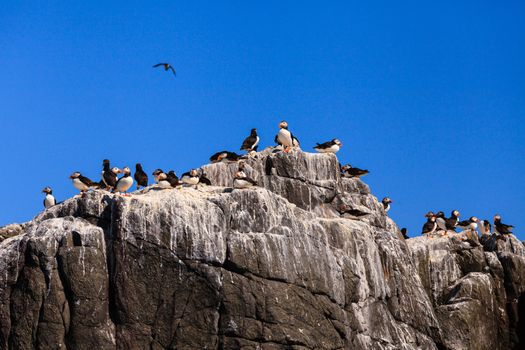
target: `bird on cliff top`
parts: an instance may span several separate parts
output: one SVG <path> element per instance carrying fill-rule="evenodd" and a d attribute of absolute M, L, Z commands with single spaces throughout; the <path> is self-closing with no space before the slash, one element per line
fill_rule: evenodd
<path fill-rule="evenodd" d="M 446 225 L 446 220 L 445 215 L 443 211 L 438 211 L 436 214 L 436 221 L 439 230 L 445 231 L 447 230 Z"/>
<path fill-rule="evenodd" d="M 479 221 L 477 217 L 472 216 L 467 220 L 459 221 L 456 226 L 462 230 L 466 230 L 468 229 L 473 231 L 477 229 L 478 227 L 478 223 Z"/>
<path fill-rule="evenodd" d="M 480 230 L 482 235 L 490 235 L 492 230 L 492 228 L 490 222 L 487 220 L 483 220 L 481 223 L 481 228 Z"/>
<path fill-rule="evenodd" d="M 407 233 L 407 228 L 401 228 L 401 230 L 400 230 L 403 236 L 403 237 L 405 240 L 410 238 Z"/>
<path fill-rule="evenodd" d="M 188 172 L 182 174 L 181 176 L 181 180 L 184 184 L 191 185 L 197 185 L 199 182 L 199 175 L 196 169 L 193 169 Z"/>
<path fill-rule="evenodd" d="M 234 152 L 226 151 L 221 151 L 214 154 L 210 157 L 210 162 L 213 163 L 217 163 L 223 161 L 235 162 L 241 160 L 239 159 L 244 159 L 247 157 L 238 154 Z"/>
<path fill-rule="evenodd" d="M 369 173 L 369 171 L 365 169 L 361 169 L 359 168 L 353 167 L 349 164 L 347 164 L 343 166 L 340 165 L 340 171 L 343 176 L 352 178 L 353 177 L 357 177 L 359 178 Z"/>
<path fill-rule="evenodd" d="M 164 189 L 173 187 L 168 179 L 167 174 L 161 171 L 156 171 L 161 169 L 158 169 L 154 172 L 156 172 L 156 178 L 155 182 L 157 183 L 158 187 Z"/>
<path fill-rule="evenodd" d="M 436 220 L 436 218 L 431 211 L 424 216 L 427 217 L 427 222 L 423 225 L 422 230 L 422 234 L 427 236 L 428 237 L 434 233 L 438 226 Z"/>
<path fill-rule="evenodd" d="M 47 186 L 41 191 L 46 194 L 43 202 L 44 206 L 46 209 L 56 205 L 56 200 L 54 196 L 52 195 L 52 191 L 51 187 Z"/>
<path fill-rule="evenodd" d="M 109 191 L 109 190 L 113 189 L 117 182 L 117 174 L 121 173 L 120 169 L 116 167 L 111 168 L 110 166 L 110 162 L 108 159 L 104 159 L 103 162 L 102 179 L 100 183 L 100 187 L 104 187 L 105 189 Z"/>
<path fill-rule="evenodd" d="M 146 173 L 143 170 L 141 163 L 137 163 L 136 166 L 136 170 L 134 176 L 134 178 L 136 182 L 136 186 L 137 190 L 141 187 L 147 187 L 148 185 L 148 177 Z"/>
<path fill-rule="evenodd" d="M 182 184 L 179 179 L 175 172 L 172 170 L 170 170 L 166 175 L 166 181 L 168 181 L 171 187 L 175 188 L 175 187 L 179 186 L 183 185 Z"/>
<path fill-rule="evenodd" d="M 205 172 L 202 169 L 199 178 L 199 183 L 209 186 L 213 185 L 212 184 L 210 180 L 207 176 Z"/>
<path fill-rule="evenodd" d="M 243 169 L 244 168 L 239 168 L 239 170 L 235 173 L 234 177 L 233 186 L 236 189 L 243 189 L 258 185 L 256 181 L 247 176 Z"/>
<path fill-rule="evenodd" d="M 386 212 L 388 212 L 390 209 L 390 204 L 394 202 L 388 197 L 384 197 L 382 200 L 382 204 L 385 211 Z"/>
<path fill-rule="evenodd" d="M 130 168 L 126 166 L 122 170 L 122 171 L 124 175 L 118 179 L 118 180 L 114 188 L 113 192 L 124 193 L 125 197 L 126 196 L 130 194 L 127 194 L 127 190 L 132 186 L 133 182 L 133 177 L 131 177 L 131 173 Z"/>
<path fill-rule="evenodd" d="M 454 210 L 451 212 L 451 216 L 445 220 L 445 224 L 446 230 L 456 231 L 455 230 L 455 229 L 459 221 L 459 218 L 460 214 L 458 210 Z"/>
<path fill-rule="evenodd" d="M 501 222 L 501 216 L 498 214 L 496 214 L 493 219 L 494 226 L 495 232 L 501 235 L 512 234 L 512 231 L 514 227 L 513 225 L 507 225 Z"/>
<path fill-rule="evenodd" d="M 248 152 L 249 153 L 253 151 L 257 152 L 258 145 L 260 140 L 259 136 L 257 135 L 257 131 L 254 127 L 251 131 L 249 136 L 245 138 L 245 139 L 242 144 L 240 150 L 244 150 Z"/>
<path fill-rule="evenodd" d="M 283 146 L 284 148 L 283 150 L 288 153 L 293 148 L 299 148 L 299 141 L 288 129 L 288 124 L 286 121 L 282 121 L 279 125 L 280 129 L 274 140 L 279 145 Z"/>
<path fill-rule="evenodd" d="M 91 189 L 95 189 L 99 187 L 99 183 L 94 182 L 88 178 L 84 176 L 82 176 L 80 172 L 76 171 L 71 174 L 69 178 L 72 179 L 73 186 L 77 189 L 83 194 L 89 190 Z"/>
<path fill-rule="evenodd" d="M 321 143 L 316 143 L 316 146 L 312 148 L 321 153 L 337 153 L 342 145 L 342 143 L 337 139 L 333 139 L 330 141 L 326 142 L 319 144 Z"/>
<path fill-rule="evenodd" d="M 358 209 L 351 208 L 349 205 L 345 204 L 341 204 L 338 209 L 338 211 L 342 217 L 349 219 L 356 220 L 360 218 L 370 214 L 370 213 L 362 211 Z"/>
<path fill-rule="evenodd" d="M 176 72 L 172 66 L 168 63 L 159 63 L 155 65 L 154 64 L 153 68 L 161 67 L 161 66 L 163 67 L 165 71 L 171 70 L 174 75 L 176 76 Z"/>
<path fill-rule="evenodd" d="M 154 180 L 157 184 L 159 181 L 159 175 L 163 173 L 164 173 L 162 169 L 158 168 L 156 169 L 152 172 L 152 175 L 154 176 Z"/>

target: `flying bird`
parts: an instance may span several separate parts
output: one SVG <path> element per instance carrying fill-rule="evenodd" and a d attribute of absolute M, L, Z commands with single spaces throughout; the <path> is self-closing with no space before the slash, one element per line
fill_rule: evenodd
<path fill-rule="evenodd" d="M 171 70 L 176 77 L 176 72 L 172 66 L 168 63 L 159 63 L 155 65 L 154 64 L 153 68 L 162 67 L 163 67 L 165 71 Z"/>
<path fill-rule="evenodd" d="M 318 142 L 314 148 L 317 151 L 321 153 L 337 153 L 342 145 L 342 143 L 337 139 L 333 139 L 330 141 L 319 144 Z"/>
<path fill-rule="evenodd" d="M 55 205 L 56 205 L 56 200 L 54 196 L 52 194 L 52 190 L 50 187 L 46 187 L 41 191 L 46 194 L 43 202 L 44 206 L 46 209 Z"/>

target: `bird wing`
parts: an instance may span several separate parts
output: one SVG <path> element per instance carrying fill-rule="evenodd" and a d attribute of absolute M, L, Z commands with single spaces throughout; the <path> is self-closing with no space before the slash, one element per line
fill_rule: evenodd
<path fill-rule="evenodd" d="M 172 66 L 170 65 L 169 64 L 168 69 L 170 69 L 172 71 L 175 76 L 176 76 L 176 72 Z"/>
<path fill-rule="evenodd" d="M 275 143 L 279 145 L 283 145 L 279 142 L 278 138 L 278 134 L 277 134 L 274 139 Z"/>
<path fill-rule="evenodd" d="M 297 143 L 297 147 L 300 143 L 300 141 L 290 132 L 291 137 L 292 141 L 292 146 L 295 146 L 295 142 L 294 141 L 298 142 Z"/>
<path fill-rule="evenodd" d="M 316 143 L 316 146 L 313 148 L 327 148 L 331 146 L 332 145 L 330 141 L 322 143 Z"/>
<path fill-rule="evenodd" d="M 252 145 L 256 142 L 256 138 L 251 137 L 253 136 L 249 136 L 244 140 L 240 149 L 243 150 L 251 149 Z"/>
<path fill-rule="evenodd" d="M 157 64 L 156 64 L 152 67 L 155 68 L 166 65 L 166 63 L 159 63 Z"/>
<path fill-rule="evenodd" d="M 461 226 L 464 227 L 470 225 L 470 221 L 468 220 L 463 220 L 465 221 L 461 221 L 457 223 L 457 226 Z"/>
<path fill-rule="evenodd" d="M 79 178 L 79 180 L 83 183 L 88 186 L 98 186 L 99 184 L 94 182 L 88 178 L 84 176 L 80 175 Z"/>

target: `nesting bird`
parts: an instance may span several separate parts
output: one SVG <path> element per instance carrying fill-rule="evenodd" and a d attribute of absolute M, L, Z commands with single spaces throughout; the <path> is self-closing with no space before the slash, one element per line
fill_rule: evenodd
<path fill-rule="evenodd" d="M 123 167 L 122 171 L 124 175 L 118 180 L 114 188 L 114 192 L 124 193 L 124 195 L 127 195 L 127 190 L 132 186 L 133 182 L 133 177 L 131 177 L 131 172 L 129 167 Z"/>
<path fill-rule="evenodd" d="M 43 189 L 42 192 L 45 193 L 45 197 L 43 202 L 45 209 L 49 208 L 55 205 L 56 205 L 56 200 L 54 196 L 52 194 L 52 189 L 48 186 Z"/>
<path fill-rule="evenodd" d="M 99 187 L 99 184 L 82 175 L 81 174 L 80 172 L 76 171 L 71 174 L 69 178 L 72 179 L 73 186 L 77 189 L 83 194 L 89 190 L 94 189 Z"/>
<path fill-rule="evenodd" d="M 513 231 L 514 226 L 510 225 L 507 225 L 501 222 L 501 216 L 497 214 L 497 215 L 494 216 L 493 220 L 494 228 L 495 232 L 501 235 L 513 234 L 512 233 L 512 229 Z"/>
<path fill-rule="evenodd" d="M 142 165 L 140 163 L 136 163 L 136 170 L 134 176 L 134 178 L 136 182 L 136 186 L 137 190 L 141 187 L 147 187 L 148 185 L 148 178 L 147 174 L 143 171 Z"/>
<path fill-rule="evenodd" d="M 243 189 L 258 185 L 256 181 L 248 177 L 244 171 L 245 166 L 243 162 L 240 162 L 238 170 L 234 175 L 233 187 L 237 189 Z"/>
<path fill-rule="evenodd" d="M 242 145 L 241 146 L 240 150 L 244 150 L 248 152 L 249 153 L 253 151 L 257 151 L 258 146 L 260 139 L 255 128 L 252 128 L 249 136 L 245 138 Z"/>
<path fill-rule="evenodd" d="M 342 175 L 342 176 L 349 177 L 357 177 L 359 178 L 369 173 L 369 171 L 365 169 L 361 169 L 359 168 L 353 167 L 349 164 L 347 164 L 343 166 L 340 166 L 340 171 Z"/>
<path fill-rule="evenodd" d="M 286 121 L 282 121 L 279 125 L 280 129 L 278 133 L 275 137 L 275 141 L 278 145 L 282 145 L 284 148 L 284 152 L 289 152 L 292 148 L 297 147 L 299 147 L 299 142 L 297 138 L 293 136 L 293 135 L 288 129 L 288 124 Z"/>
<path fill-rule="evenodd" d="M 317 151 L 321 153 L 337 153 L 342 145 L 342 143 L 337 139 L 333 139 L 330 141 L 319 144 L 318 142 L 314 148 Z"/>
<path fill-rule="evenodd" d="M 176 76 L 176 72 L 172 66 L 168 63 L 159 63 L 155 65 L 154 64 L 153 68 L 162 67 L 163 67 L 165 71 L 171 70 L 174 75 Z"/>
<path fill-rule="evenodd" d="M 391 199 L 388 197 L 384 197 L 382 200 L 382 204 L 385 211 L 386 212 L 388 212 L 390 209 L 390 204 L 393 203 Z"/>

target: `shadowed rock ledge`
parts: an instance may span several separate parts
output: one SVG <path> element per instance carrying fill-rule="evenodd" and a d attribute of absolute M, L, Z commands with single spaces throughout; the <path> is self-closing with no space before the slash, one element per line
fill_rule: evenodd
<path fill-rule="evenodd" d="M 0 242 L 0 348 L 13 349 L 467 349 L 508 349 L 517 344 L 522 325 L 518 318 L 524 307 L 525 247 L 514 238 L 496 243 L 490 252 L 475 244 L 449 238 L 403 240 L 395 223 L 386 216 L 382 206 L 360 179 L 339 178 L 337 157 L 329 154 L 275 153 L 265 150 L 246 161 L 246 172 L 262 186 L 245 190 L 230 190 L 237 164 L 220 163 L 203 166 L 211 182 L 221 186 L 165 190 L 147 189 L 127 198 L 98 191 L 68 200 L 39 214 L 34 220 L 17 228 L 20 234 Z M 370 212 L 362 221 L 340 218 L 335 208 L 342 203 Z"/>

